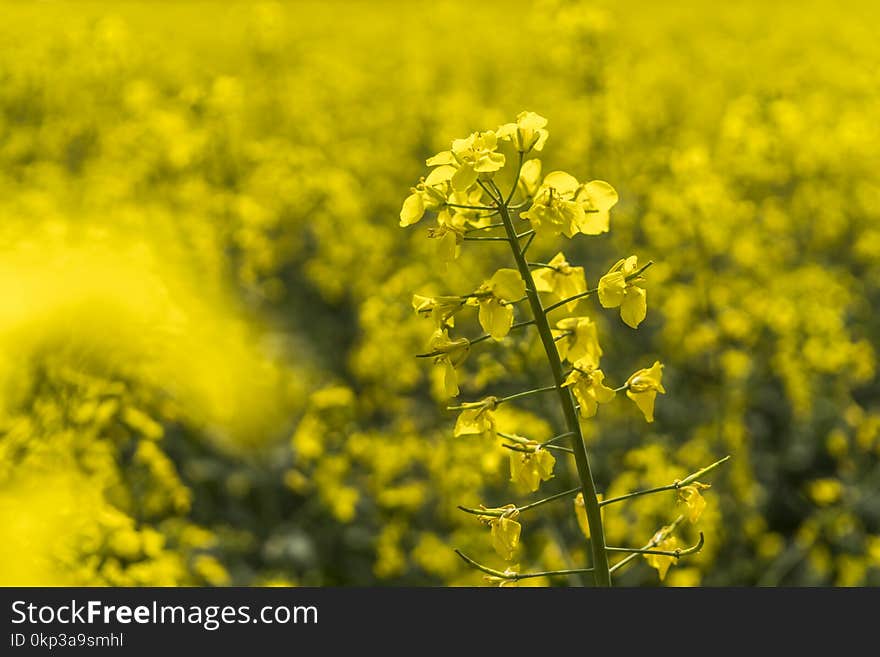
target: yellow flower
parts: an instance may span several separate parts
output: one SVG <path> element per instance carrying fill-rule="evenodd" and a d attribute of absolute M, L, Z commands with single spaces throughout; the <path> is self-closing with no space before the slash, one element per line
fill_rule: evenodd
<path fill-rule="evenodd" d="M 524 198 L 533 198 L 539 187 L 541 174 L 542 164 L 539 159 L 532 159 L 525 162 L 521 168 L 520 175 L 518 182 L 518 190 Z"/>
<path fill-rule="evenodd" d="M 598 367 L 600 358 L 603 353 L 598 341 L 597 328 L 594 322 L 588 317 L 565 318 L 557 323 L 557 330 L 554 336 L 559 338 L 556 343 L 560 358 L 573 363 L 577 361 L 584 361 L 589 363 L 591 368 Z"/>
<path fill-rule="evenodd" d="M 454 436 L 473 435 L 484 435 L 496 439 L 496 424 L 494 413 L 497 403 L 497 397 L 491 396 L 470 405 L 460 413 L 454 428 Z"/>
<path fill-rule="evenodd" d="M 434 239 L 438 239 L 437 248 L 437 255 L 440 262 L 444 265 L 458 258 L 460 246 L 464 240 L 464 229 L 460 228 L 444 223 L 440 223 L 438 227 L 429 229 L 428 233 L 428 237 Z"/>
<path fill-rule="evenodd" d="M 496 134 L 499 139 L 512 140 L 517 149 L 521 153 L 527 153 L 532 150 L 541 151 L 549 135 L 545 127 L 548 123 L 547 119 L 533 112 L 525 111 L 518 114 L 516 123 L 508 123 L 499 127 Z"/>
<path fill-rule="evenodd" d="M 429 343 L 429 347 L 432 353 L 440 352 L 434 359 L 434 363 L 444 367 L 444 381 L 445 389 L 447 397 L 456 397 L 459 393 L 459 388 L 457 382 L 456 368 L 467 358 L 471 344 L 467 338 L 450 339 L 445 329 L 439 329 L 434 332 Z"/>
<path fill-rule="evenodd" d="M 628 397 L 635 402 L 644 415 L 647 422 L 653 422 L 654 403 L 657 393 L 665 394 L 665 390 L 662 384 L 662 373 L 663 365 L 656 360 L 650 369 L 641 369 L 630 376 L 626 383 Z"/>
<path fill-rule="evenodd" d="M 428 166 L 451 166 L 456 169 L 450 180 L 453 190 L 461 192 L 466 191 L 476 183 L 480 174 L 488 174 L 497 171 L 505 165 L 505 158 L 503 154 L 497 152 L 497 137 L 493 131 L 473 132 L 468 138 L 453 140 L 451 151 L 444 151 L 427 160 Z"/>
<path fill-rule="evenodd" d="M 510 451 L 510 472 L 511 480 L 530 492 L 538 490 L 541 481 L 546 481 L 552 478 L 555 459 L 549 451 L 540 447 L 537 442 L 531 441 L 522 446 L 535 450 L 530 452 Z"/>
<path fill-rule="evenodd" d="M 417 314 L 424 317 L 431 317 L 435 322 L 437 328 L 446 328 L 454 326 L 454 315 L 464 307 L 464 303 L 460 296 L 445 296 L 431 297 L 415 294 L 412 301 L 413 307 Z"/>
<path fill-rule="evenodd" d="M 646 316 L 646 291 L 639 285 L 645 281 L 641 276 L 633 276 L 639 269 L 637 257 L 634 255 L 628 258 L 619 260 L 600 280 L 598 286 L 598 294 L 601 305 L 606 308 L 620 307 L 621 319 L 631 327 L 636 329 Z"/>
<path fill-rule="evenodd" d="M 843 487 L 840 481 L 832 478 L 824 478 L 813 480 L 808 487 L 808 493 L 813 502 L 819 506 L 828 506 L 839 501 L 842 496 L 843 491 Z"/>
<path fill-rule="evenodd" d="M 678 500 L 687 507 L 688 518 L 691 523 L 696 523 L 699 519 L 706 506 L 706 502 L 699 491 L 712 487 L 709 485 L 698 482 L 694 482 L 693 484 L 682 487 L 678 489 Z"/>
<path fill-rule="evenodd" d="M 675 556 L 652 554 L 643 555 L 650 566 L 658 570 L 659 580 L 663 581 L 669 568 L 676 560 Z M 675 551 L 678 547 L 678 542 L 677 538 L 673 536 L 669 536 L 658 542 L 654 549 L 666 551 Z M 669 528 L 665 527 L 657 533 L 664 532 Z"/>
<path fill-rule="evenodd" d="M 483 284 L 475 293 L 474 301 L 479 307 L 479 322 L 483 329 L 496 340 L 500 340 L 508 334 L 513 323 L 513 310 L 511 302 L 518 300 L 525 295 L 525 284 L 517 270 L 502 268 L 495 272 L 491 279 Z"/>
<path fill-rule="evenodd" d="M 411 191 L 410 195 L 405 199 L 400 214 L 399 226 L 404 227 L 412 225 L 420 221 L 427 210 L 438 210 L 446 205 L 450 190 L 450 182 L 457 170 L 451 166 L 439 166 L 430 172 L 427 178 L 423 178 Z"/>
<path fill-rule="evenodd" d="M 585 216 L 579 226 L 580 232 L 589 235 L 597 235 L 609 231 L 610 223 L 610 209 L 618 202 L 618 195 L 615 189 L 608 183 L 600 180 L 595 180 L 581 185 L 574 199 L 584 206 Z"/>
<path fill-rule="evenodd" d="M 480 516 L 481 520 L 490 526 L 493 547 L 504 560 L 509 561 L 514 558 L 519 543 L 521 532 L 521 525 L 515 520 L 518 515 L 515 505 L 511 504 L 492 511 L 504 511 L 502 516 Z"/>
<path fill-rule="evenodd" d="M 559 252 L 547 264 L 551 267 L 543 267 L 538 269 L 533 273 L 533 277 L 537 291 L 552 294 L 555 299 L 562 300 L 586 292 L 587 286 L 583 267 L 573 267 L 567 261 L 563 253 Z M 580 299 L 576 299 L 564 305 L 568 311 L 573 311 Z"/>
<path fill-rule="evenodd" d="M 529 220 L 534 230 L 548 232 L 553 235 L 557 235 L 561 232 L 570 238 L 579 231 L 579 226 L 584 219 L 584 208 L 582 204 L 575 200 L 579 185 L 578 181 L 570 174 L 560 171 L 555 171 L 548 174 L 535 194 L 532 206 L 527 212 L 523 212 L 521 216 Z"/>
<path fill-rule="evenodd" d="M 604 385 L 604 373 L 598 369 L 593 369 L 592 362 L 588 361 L 579 361 L 575 364 L 575 368 L 567 377 L 562 386 L 571 386 L 580 408 L 581 417 L 587 418 L 595 416 L 599 403 L 608 403 L 615 397 L 615 391 Z"/>

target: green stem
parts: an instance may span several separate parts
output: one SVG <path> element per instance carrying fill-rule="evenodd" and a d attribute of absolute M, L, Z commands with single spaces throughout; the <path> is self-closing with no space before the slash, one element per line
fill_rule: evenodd
<path fill-rule="evenodd" d="M 564 438 L 570 437 L 574 435 L 572 432 L 566 432 L 553 437 L 548 440 L 543 442 L 541 446 L 546 446 Z"/>
<path fill-rule="evenodd" d="M 641 496 L 677 489 L 680 486 L 674 484 L 664 486 L 632 492 L 627 494 L 612 498 L 606 499 L 599 502 L 600 506 L 603 506 L 624 501 Z"/>
<path fill-rule="evenodd" d="M 465 233 L 469 233 L 503 227 L 503 223 L 496 223 L 490 224 L 484 226 L 476 227 L 472 227 L 465 230 Z"/>
<path fill-rule="evenodd" d="M 466 513 L 479 516 L 500 517 L 529 510 L 556 500 L 567 497 L 572 497 L 582 490 L 579 486 L 547 497 L 525 505 L 511 509 L 504 510 L 491 508 L 489 509 L 477 509 L 458 505 L 458 509 Z"/>
<path fill-rule="evenodd" d="M 508 208 L 504 203 L 498 207 L 518 270 L 526 285 L 528 298 L 539 335 L 549 362 L 564 415 L 568 431 L 572 433 L 571 442 L 584 499 L 591 539 L 591 546 L 593 558 L 593 577 L 595 585 L 607 587 L 611 586 L 611 582 L 600 508 L 577 412 L 570 389 L 563 387 L 564 379 L 563 369 L 551 328 L 535 286 L 533 278 L 511 218 Z"/>
<path fill-rule="evenodd" d="M 698 543 L 688 548 L 672 550 L 660 550 L 648 548 L 605 547 L 608 552 L 622 552 L 636 554 L 650 554 L 666 556 L 671 556 L 677 558 L 699 552 L 702 548 L 704 544 L 704 535 L 700 531 Z"/>
<path fill-rule="evenodd" d="M 508 396 L 494 399 L 496 406 L 510 401 L 540 393 L 551 391 L 556 389 L 556 385 L 532 389 L 513 394 Z M 448 411 L 456 411 L 474 408 L 479 406 L 484 402 L 477 401 L 473 402 L 466 402 L 459 405 L 449 406 L 445 409 Z"/>
<path fill-rule="evenodd" d="M 497 399 L 499 404 L 515 400 L 524 397 L 539 393 L 551 391 L 556 389 L 557 385 L 552 385 L 520 392 L 504 397 Z"/>
<path fill-rule="evenodd" d="M 666 531 L 658 531 L 652 539 L 648 543 L 643 546 L 643 549 L 649 549 L 654 547 L 664 540 L 671 534 L 684 519 L 684 515 L 679 515 L 673 523 L 666 527 Z M 640 555 L 637 553 L 632 553 L 612 566 L 609 572 L 613 573 L 631 562 Z"/>
<path fill-rule="evenodd" d="M 478 206 L 462 204 L 459 204 L 447 202 L 446 205 L 450 207 L 461 209 L 473 210 L 478 211 L 484 211 L 495 212 L 496 208 L 489 206 Z"/>
<path fill-rule="evenodd" d="M 597 291 L 596 289 L 592 289 L 567 298 L 546 307 L 544 311 L 548 313 L 555 309 L 567 304 L 572 301 L 589 296 Z"/>
<path fill-rule="evenodd" d="M 526 446 L 502 444 L 501 446 L 512 451 L 524 453 L 535 453 L 536 448 L 531 449 Z M 542 446 L 542 449 L 545 449 L 553 451 L 558 451 L 573 454 L 573 450 L 570 448 L 551 444 Z"/>
<path fill-rule="evenodd" d="M 469 346 L 475 345 L 491 338 L 491 334 L 484 334 L 469 340 Z M 439 356 L 445 352 L 440 351 L 428 352 L 430 353 L 418 354 L 414 357 L 418 358 L 429 358 Z M 534 324 L 534 320 L 526 320 L 514 324 L 511 326 L 511 330 L 520 328 Z M 516 301 L 508 303 L 518 303 Z"/>
<path fill-rule="evenodd" d="M 636 497 L 673 490 L 677 490 L 690 484 L 707 474 L 731 458 L 729 455 L 700 470 L 689 475 L 684 479 L 671 484 L 643 490 L 636 491 L 616 497 L 607 499 L 600 502 L 600 506 L 621 502 Z"/>
<path fill-rule="evenodd" d="M 593 568 L 534 572 L 535 573 L 509 573 L 490 568 L 473 560 L 458 549 L 455 549 L 456 554 L 472 567 L 496 578 L 513 581 L 524 579 L 548 576 L 553 576 L 579 574 L 583 574 L 593 572 Z"/>
<path fill-rule="evenodd" d="M 518 163 L 516 172 L 514 178 L 514 182 L 508 195 L 504 202 L 504 206 L 509 206 L 512 199 L 516 191 L 518 184 L 523 163 L 524 159 L 524 154 L 521 150 L 518 153 Z"/>

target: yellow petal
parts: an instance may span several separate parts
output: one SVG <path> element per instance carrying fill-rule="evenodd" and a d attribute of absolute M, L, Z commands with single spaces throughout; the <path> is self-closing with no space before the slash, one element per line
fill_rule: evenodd
<path fill-rule="evenodd" d="M 706 506 L 706 501 L 702 496 L 697 485 L 690 485 L 682 487 L 679 491 L 679 498 L 686 505 L 688 512 L 688 518 L 691 523 L 696 523 L 701 516 Z"/>
<path fill-rule="evenodd" d="M 644 392 L 635 393 L 628 389 L 627 396 L 632 400 L 633 400 L 644 415 L 646 421 L 650 423 L 654 421 L 653 415 L 656 395 L 656 391 L 652 390 Z"/>
<path fill-rule="evenodd" d="M 579 405 L 579 412 L 583 418 L 590 418 L 595 416 L 597 412 L 598 406 L 597 400 L 590 393 L 590 388 L 589 383 L 585 381 L 581 381 L 578 385 L 574 387 L 574 393 Z"/>
<path fill-rule="evenodd" d="M 606 212 L 618 203 L 618 195 L 615 189 L 609 183 L 599 180 L 595 180 L 589 182 L 584 185 L 584 191 L 587 197 L 594 208 L 602 212 Z"/>
<path fill-rule="evenodd" d="M 541 480 L 546 481 L 553 477 L 553 471 L 556 461 L 553 455 L 546 449 L 537 449 L 534 454 L 533 457 L 536 463 L 536 468 Z"/>
<path fill-rule="evenodd" d="M 409 195 L 405 200 L 400 213 L 400 220 L 399 225 L 402 227 L 410 226 L 420 221 L 424 214 L 425 208 L 421 193 L 416 192 Z"/>
<path fill-rule="evenodd" d="M 503 304 L 493 298 L 480 301 L 478 317 L 482 327 L 493 339 L 498 340 L 503 338 L 508 334 L 513 323 L 513 311 L 511 307 Z"/>
<path fill-rule="evenodd" d="M 657 569 L 660 581 L 664 580 L 669 568 L 676 560 L 674 556 L 651 554 L 645 554 L 644 556 L 648 564 L 653 568 Z M 653 549 L 668 551 L 674 551 L 678 546 L 678 540 L 674 537 L 668 537 Z"/>
<path fill-rule="evenodd" d="M 535 492 L 539 487 L 540 477 L 531 454 L 520 452 L 511 452 L 510 461 L 511 480 L 529 492 Z"/>
<path fill-rule="evenodd" d="M 426 160 L 426 166 L 452 165 L 456 164 L 456 160 L 451 151 L 443 151 Z"/>
<path fill-rule="evenodd" d="M 449 230 L 443 236 L 438 239 L 437 250 L 438 257 L 441 263 L 446 264 L 455 260 L 458 254 L 458 241 L 456 232 Z"/>
<path fill-rule="evenodd" d="M 502 558 L 509 561 L 514 557 L 516 549 L 519 543 L 521 531 L 521 525 L 514 519 L 507 517 L 501 517 L 499 518 L 493 518 L 490 522 L 493 547 Z"/>
<path fill-rule="evenodd" d="M 562 171 L 555 171 L 548 174 L 544 179 L 542 187 L 554 188 L 554 196 L 571 197 L 575 194 L 579 185 L 578 181 L 570 174 Z"/>
<path fill-rule="evenodd" d="M 456 172 L 456 167 L 445 165 L 434 169 L 429 173 L 424 182 L 425 186 L 432 187 L 449 181 Z"/>
<path fill-rule="evenodd" d="M 481 407 L 480 408 L 466 409 L 461 412 L 456 422 L 454 429 L 454 437 L 465 435 L 476 435 L 483 434 L 487 429 L 487 420 L 486 415 L 491 412 Z"/>
<path fill-rule="evenodd" d="M 610 214 L 606 211 L 586 211 L 583 216 L 578 225 L 578 231 L 586 235 L 599 235 L 610 231 Z"/>
<path fill-rule="evenodd" d="M 453 365 L 448 359 L 444 359 L 445 370 L 444 375 L 444 384 L 447 397 L 457 397 L 460 391 L 457 382 L 457 374 Z"/>
<path fill-rule="evenodd" d="M 465 191 L 476 183 L 478 175 L 473 166 L 468 164 L 464 164 L 456 171 L 451 180 L 451 184 L 454 190 L 459 191 Z"/>
<path fill-rule="evenodd" d="M 600 403 L 608 403 L 613 400 L 616 394 L 614 390 L 604 385 L 604 373 L 600 370 L 596 370 L 593 374 L 593 393 L 596 399 Z"/>
<path fill-rule="evenodd" d="M 620 306 L 621 319 L 629 326 L 635 329 L 645 319 L 646 313 L 646 290 L 635 286 L 630 286 L 625 289 L 624 297 Z"/>
<path fill-rule="evenodd" d="M 624 299 L 626 287 L 625 275 L 620 271 L 612 271 L 601 278 L 598 285 L 598 293 L 600 304 L 605 308 L 613 308 L 619 306 Z"/>
<path fill-rule="evenodd" d="M 493 295 L 501 299 L 508 301 L 514 301 L 522 298 L 525 294 L 525 284 L 518 271 L 514 269 L 507 268 L 503 268 L 496 271 L 489 282 L 489 287 Z"/>

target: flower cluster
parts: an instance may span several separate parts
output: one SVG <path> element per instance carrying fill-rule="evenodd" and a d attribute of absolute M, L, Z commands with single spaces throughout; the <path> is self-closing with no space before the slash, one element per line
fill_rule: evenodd
<path fill-rule="evenodd" d="M 580 420 L 596 417 L 600 405 L 609 404 L 622 389 L 650 423 L 654 421 L 655 396 L 664 393 L 661 363 L 634 372 L 619 389 L 607 386 L 600 362 L 603 355 L 597 322 L 588 314 L 575 314 L 582 300 L 595 294 L 603 308 L 620 308 L 621 320 L 634 329 L 646 318 L 645 270 L 652 264 L 639 265 L 637 255 L 620 260 L 598 280 L 598 288 L 589 290 L 583 266 L 573 266 L 561 251 L 547 262 L 529 261 L 526 254 L 536 236 L 598 235 L 610 229 L 610 211 L 619 200 L 616 191 L 607 182 L 596 180 L 582 184 L 566 172 L 554 171 L 540 181 L 541 161 L 526 156 L 543 149 L 548 138 L 546 119 L 532 112 L 522 112 L 516 122 L 453 141 L 451 148 L 426 160 L 433 169 L 413 190 L 400 211 L 400 225 L 406 227 L 420 221 L 428 209 L 436 212 L 438 227 L 429 229 L 428 237 L 455 234 L 447 256 L 467 242 L 507 242 L 516 268 L 501 267 L 472 292 L 456 296 L 413 296 L 415 313 L 432 319 L 435 328 L 425 355 L 443 368 L 443 388 L 448 398 L 459 395 L 458 369 L 479 342 L 506 340 L 514 327 L 536 329 L 555 384 L 504 396 L 492 395 L 451 408 L 461 411 L 452 432 L 455 437 L 480 437 L 491 442 L 503 438 L 509 454 L 510 478 L 520 489 L 530 493 L 554 478 L 555 450 L 575 456 L 580 484 L 575 502 L 578 519 L 592 547 L 595 583 L 610 585 L 609 550 L 627 551 L 604 546 L 600 495 L 594 490 Z M 497 415 L 499 406 L 537 394 L 556 391 L 567 423 L 558 439 L 568 438 L 570 448 L 558 444 L 555 438 L 543 442 L 500 430 Z M 497 554 L 508 563 L 516 559 L 521 535 L 520 513 L 558 498 L 558 494 L 521 507 L 511 504 L 500 507 L 469 509 L 491 528 L 491 542 Z M 458 313 L 468 307 L 477 307 L 477 322 L 485 333 L 473 338 L 449 336 Z M 697 520 L 705 503 L 699 493 L 702 484 L 692 482 L 678 490 L 692 521 Z M 645 549 L 663 579 L 669 564 L 661 560 L 671 554 L 672 537 Z M 462 558 L 490 575 L 492 582 L 508 582 L 530 577 L 510 565 L 502 572 Z M 516 167 L 510 188 L 503 191 L 496 181 L 514 161 Z M 514 318 L 527 307 L 529 312 L 517 323 Z"/>

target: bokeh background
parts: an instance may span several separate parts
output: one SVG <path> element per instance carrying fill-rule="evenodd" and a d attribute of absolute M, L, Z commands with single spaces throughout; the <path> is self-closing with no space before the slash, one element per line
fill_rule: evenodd
<path fill-rule="evenodd" d="M 460 585 L 483 581 L 454 556 L 453 546 L 496 566 L 487 528 L 454 507 L 528 500 L 510 484 L 505 450 L 479 439 L 454 439 L 436 371 L 412 355 L 424 351 L 431 327 L 412 313 L 412 293 L 465 293 L 508 260 L 496 247 L 471 248 L 443 275 L 422 227 L 398 228 L 399 206 L 431 155 L 475 129 L 494 128 L 527 108 L 550 119 L 544 166 L 611 182 L 621 194 L 609 234 L 566 244 L 568 260 L 584 265 L 591 285 L 621 256 L 651 259 L 648 320 L 635 332 L 597 305 L 584 305 L 599 324 L 606 375 L 617 382 L 656 359 L 664 361 L 666 390 L 651 426 L 623 399 L 585 425 L 599 488 L 609 494 L 670 482 L 729 453 L 735 457 L 711 477 L 703 552 L 671 569 L 664 585 L 880 585 L 880 385 L 877 372 L 880 288 L 880 9 L 872 2 L 380 2 L 1 2 L 0 23 L 0 583 L 40 585 Z M 532 339 L 475 347 L 462 378 L 464 399 L 547 383 L 547 370 Z M 522 569 L 582 567 L 589 559 L 570 506 L 562 503 L 523 519 Z M 677 513 L 672 495 L 646 498 L 605 514 L 610 544 L 639 546 Z M 504 426 L 533 437 L 551 436 L 558 418 L 538 400 L 501 413 Z M 640 559 L 616 578 L 621 585 L 657 585 L 657 574 Z M 572 468 L 562 458 L 543 494 L 571 487 Z M 551 258 L 560 244 L 538 241 L 534 253 Z M 460 334 L 477 335 L 479 327 L 465 321 Z"/>

